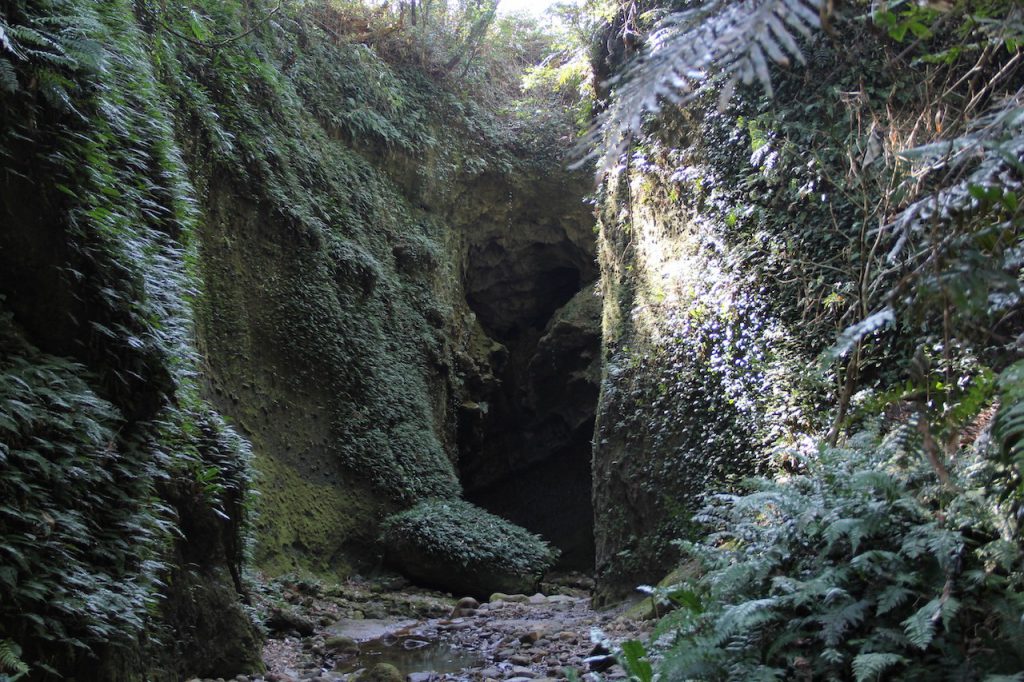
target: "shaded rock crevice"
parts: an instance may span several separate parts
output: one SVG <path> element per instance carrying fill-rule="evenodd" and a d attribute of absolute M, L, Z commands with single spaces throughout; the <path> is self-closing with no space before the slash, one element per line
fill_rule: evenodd
<path fill-rule="evenodd" d="M 591 209 L 582 202 L 590 180 L 568 175 L 560 181 L 538 181 L 484 204 L 493 210 L 476 213 L 474 222 L 464 230 L 465 248 L 463 277 L 466 300 L 479 328 L 479 355 L 486 358 L 489 379 L 481 382 L 460 411 L 459 470 L 467 499 L 545 537 L 562 550 L 561 566 L 588 569 L 593 565 L 591 486 L 591 442 L 599 379 L 600 301 L 593 285 L 597 277 Z"/>

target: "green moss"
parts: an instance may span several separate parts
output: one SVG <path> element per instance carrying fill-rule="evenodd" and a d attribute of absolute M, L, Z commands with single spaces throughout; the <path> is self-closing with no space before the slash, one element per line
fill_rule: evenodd
<path fill-rule="evenodd" d="M 155 77 L 145 38 L 128 3 L 27 0 L 7 4 L 4 11 L 5 47 L 0 70 L 13 78 L 0 91 L 0 151 L 6 179 L 0 194 L 0 346 L 0 497 L 5 501 L 0 533 L 0 578 L 5 596 L 0 608 L 0 639 L 18 642 L 35 680 L 56 677 L 111 680 L 178 679 L 215 668 L 213 660 L 196 660 L 204 610 L 192 601 L 200 594 L 219 605 L 219 624 L 210 640 L 235 673 L 259 668 L 258 641 L 238 601 L 248 450 L 200 397 L 189 303 L 195 287 L 192 233 L 196 220 L 195 201 L 172 130 L 167 99 Z M 180 592 L 189 564 L 204 566 Z M 157 640 L 180 642 L 180 652 L 158 647 Z"/>
<path fill-rule="evenodd" d="M 492 570 L 504 569 L 525 574 L 540 574 L 551 566 L 558 553 L 540 538 L 519 527 L 462 500 L 427 500 L 410 509 L 389 517 L 381 526 L 385 542 L 412 542 L 428 553 L 458 564 L 478 564 Z"/>
<path fill-rule="evenodd" d="M 368 48 L 323 31 L 312 18 L 313 8 L 298 8 L 280 28 L 265 28 L 211 55 L 162 30 L 152 37 L 161 78 L 175 98 L 179 138 L 190 140 L 185 155 L 200 195 L 199 270 L 203 279 L 198 318 L 211 398 L 253 441 L 262 469 L 285 472 L 288 492 L 266 492 L 257 503 L 266 520 L 259 530 L 257 556 L 275 566 L 302 561 L 304 542 L 317 549 L 309 567 L 333 563 L 339 572 L 374 555 L 363 547 L 382 516 L 426 498 L 455 498 L 461 491 L 453 464 L 457 456 L 455 410 L 462 389 L 454 358 L 472 339 L 457 327 L 467 311 L 459 276 L 464 247 L 447 205 L 467 191 L 467 182 L 487 172 L 503 177 L 514 163 L 501 122 L 415 72 L 391 68 Z M 213 33 L 239 30 L 240 3 L 220 3 L 202 22 Z M 196 18 L 172 10 L 166 19 L 187 34 Z M 309 526 L 306 519 L 352 519 L 327 531 Z M 486 197 L 505 202 L 508 191 L 495 190 Z M 474 220 L 488 207 L 482 205 L 460 220 Z"/>
<path fill-rule="evenodd" d="M 349 573 L 353 567 L 345 563 L 345 558 L 338 556 L 339 548 L 347 542 L 360 541 L 368 544 L 374 539 L 367 536 L 365 520 L 373 514 L 376 506 L 370 491 L 358 487 L 318 483 L 306 480 L 301 472 L 269 456 L 256 458 L 256 467 L 259 472 L 256 483 L 260 491 L 260 508 L 265 510 L 255 523 L 261 539 L 256 558 L 261 567 L 274 574 L 282 574 L 307 568 L 315 573 Z"/>
<path fill-rule="evenodd" d="M 462 500 L 427 500 L 405 511 L 388 517 L 382 525 L 382 541 L 389 549 L 389 558 L 414 579 L 459 593 L 485 596 L 495 592 L 519 592 L 533 588 L 543 573 L 553 565 L 559 553 L 538 536 Z"/>

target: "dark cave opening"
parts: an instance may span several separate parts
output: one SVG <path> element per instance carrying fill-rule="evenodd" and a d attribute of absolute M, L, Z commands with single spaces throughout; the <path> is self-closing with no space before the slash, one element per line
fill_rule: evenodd
<path fill-rule="evenodd" d="M 460 415 L 460 475 L 467 499 L 544 537 L 561 550 L 560 568 L 591 571 L 594 562 L 593 515 L 591 500 L 591 444 L 597 398 L 600 337 L 600 307 L 591 285 L 597 274 L 590 253 L 569 241 L 520 243 L 512 246 L 493 240 L 470 250 L 466 275 L 467 301 L 487 335 L 506 349 L 494 368 L 498 384 L 476 398 L 473 408 Z"/>

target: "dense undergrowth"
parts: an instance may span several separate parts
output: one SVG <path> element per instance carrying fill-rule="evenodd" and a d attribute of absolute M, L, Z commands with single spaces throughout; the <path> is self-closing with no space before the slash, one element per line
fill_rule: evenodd
<path fill-rule="evenodd" d="M 0 7 L 0 53 L 3 178 L 3 364 L 0 394 L 0 487 L 2 491 L 0 639 L 5 653 L 0 676 L 30 673 L 33 680 L 77 674 L 106 679 L 177 678 L 183 669 L 218 671 L 258 668 L 258 639 L 238 604 L 245 518 L 243 501 L 249 480 L 248 448 L 199 396 L 189 303 L 196 287 L 190 264 L 196 209 L 161 94 L 130 8 L 122 3 L 13 2 Z M 224 651 L 210 651 L 205 609 L 215 602 L 222 613 Z M 183 607 L 205 590 L 211 603 Z M 187 563 L 200 554 L 208 558 L 205 566 Z"/>
<path fill-rule="evenodd" d="M 721 97 L 722 79 L 711 77 L 681 112 L 662 107 L 608 177 L 602 232 L 607 295 L 613 301 L 603 423 L 596 448 L 673 469 L 681 491 L 648 517 L 680 525 L 675 544 L 666 535 L 652 548 L 629 536 L 602 570 L 611 586 L 631 569 L 621 558 L 630 551 L 672 565 L 672 553 L 698 563 L 691 580 L 656 593 L 680 609 L 660 623 L 654 647 L 665 657 L 652 669 L 632 644 L 623 656 L 635 677 L 673 679 L 1019 679 L 1024 554 L 1019 531 L 1020 492 L 1018 403 L 1020 310 L 1021 159 L 1020 10 L 1013 2 L 926 8 L 899 2 L 880 9 L 857 4 L 827 17 L 823 32 L 800 44 L 806 70 L 750 74 L 754 85 L 771 80 L 774 98 L 741 87 L 738 95 Z M 684 382 L 701 385 L 723 356 L 756 376 L 759 360 L 776 358 L 768 383 L 751 394 L 763 441 L 734 413 L 725 432 L 746 438 L 746 448 L 726 438 L 724 452 L 742 460 L 725 475 L 713 473 L 719 445 L 709 439 L 694 458 L 679 437 L 651 454 L 660 426 L 631 432 L 633 450 L 613 426 L 623 418 L 685 431 L 722 417 L 721 391 L 685 390 L 664 379 L 680 361 L 662 350 L 693 336 L 673 334 L 664 320 L 700 321 L 709 306 L 724 333 L 702 351 L 681 354 Z M 733 320 L 736 296 L 760 303 L 735 317 L 749 325 L 765 318 L 775 334 L 747 339 Z M 695 265 L 721 290 L 732 295 L 701 293 L 684 274 Z M 687 402 L 685 411 L 649 407 L 660 390 Z M 767 7 L 781 18 L 798 2 L 736 4 L 735 12 Z M 761 467 L 764 477 L 738 480 Z M 739 16 L 722 10 L 723 23 Z"/>

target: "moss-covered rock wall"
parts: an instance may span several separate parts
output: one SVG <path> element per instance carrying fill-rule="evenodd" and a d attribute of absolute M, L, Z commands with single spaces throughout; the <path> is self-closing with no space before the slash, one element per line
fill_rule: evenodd
<path fill-rule="evenodd" d="M 629 169 L 616 178 L 602 214 L 600 245 L 604 292 L 602 380 L 595 435 L 593 489 L 597 562 L 601 600 L 617 600 L 641 584 L 656 581 L 678 563 L 679 553 L 673 542 L 694 535 L 690 520 L 705 493 L 722 489 L 763 465 L 770 446 L 784 436 L 787 411 L 797 409 L 789 331 L 766 305 L 756 284 L 730 269 L 713 233 L 685 200 L 671 196 L 680 190 L 671 170 L 653 162 Z"/>
<path fill-rule="evenodd" d="M 175 87 L 179 125 L 202 214 L 198 266 L 205 285 L 199 304 L 199 332 L 211 400 L 251 438 L 260 482 L 256 561 L 271 571 L 306 569 L 344 574 L 379 562 L 378 524 L 385 516 L 423 499 L 459 497 L 458 460 L 478 454 L 466 445 L 474 410 L 511 378 L 502 374 L 506 356 L 497 319 L 542 329 L 548 317 L 594 275 L 591 220 L 581 197 L 589 185 L 585 176 L 566 172 L 558 155 L 519 143 L 515 122 L 477 108 L 411 68 L 387 64 L 369 48 L 322 30 L 309 9 L 249 48 L 218 56 L 233 68 L 213 68 L 208 57 L 165 35 L 160 41 L 164 79 Z M 568 273 L 561 291 L 552 291 L 547 281 Z"/>
<path fill-rule="evenodd" d="M 587 180 L 567 173 L 549 147 L 518 144 L 516 122 L 481 110 L 411 67 L 385 63 L 371 48 L 322 27 L 327 6 L 273 9 L 236 2 L 203 2 L 192 8 L 146 3 L 11 0 L 0 4 L 0 222 L 0 587 L 0 647 L 31 667 L 33 679 L 60 675 L 108 681 L 228 676 L 260 668 L 258 635 L 244 612 L 243 545 L 253 536 L 255 564 L 271 572 L 306 570 L 342 575 L 380 562 L 379 523 L 389 514 L 426 499 L 460 497 L 457 462 L 467 416 L 501 385 L 505 349 L 467 301 L 476 254 L 489 243 L 542 244 L 541 272 L 576 272 L 544 315 L 570 299 L 593 272 L 592 251 L 579 240 L 591 230 L 581 200 Z"/>
<path fill-rule="evenodd" d="M 785 465 L 772 457 L 776 446 L 800 443 L 803 434 L 829 431 L 852 417 L 846 407 L 855 381 L 867 388 L 886 371 L 876 362 L 857 360 L 860 375 L 819 359 L 843 328 L 870 313 L 862 287 L 873 265 L 871 226 L 881 220 L 880 188 L 893 179 L 873 174 L 872 157 L 851 158 L 845 150 L 879 147 L 880 129 L 866 123 L 893 115 L 892 140 L 899 136 L 902 77 L 882 59 L 879 42 L 866 38 L 842 53 L 825 39 L 807 47 L 807 71 L 777 75 L 774 99 L 752 89 L 741 93 L 721 112 L 711 91 L 684 111 L 666 111 L 634 143 L 627 162 L 604 180 L 599 203 L 599 248 L 603 293 L 603 368 L 594 453 L 594 492 L 597 563 L 601 599 L 615 599 L 666 574 L 679 559 L 677 540 L 694 538 L 693 516 L 706 493 L 727 490 L 742 477 L 763 468 Z M 837 415 L 820 408 L 831 401 L 842 406 Z"/>
<path fill-rule="evenodd" d="M 191 675 L 224 676 L 261 669 L 259 634 L 242 608 L 243 541 L 249 485 L 249 449 L 202 396 L 189 300 L 199 283 L 190 264 L 195 262 L 195 201 L 171 126 L 171 107 L 157 81 L 131 6 L 125 3 L 4 2 L 0 9 L 0 159 L 0 594 L 0 644 L 5 654 L 0 676 L 27 671 L 30 679 L 129 680 L 178 680 Z"/>

